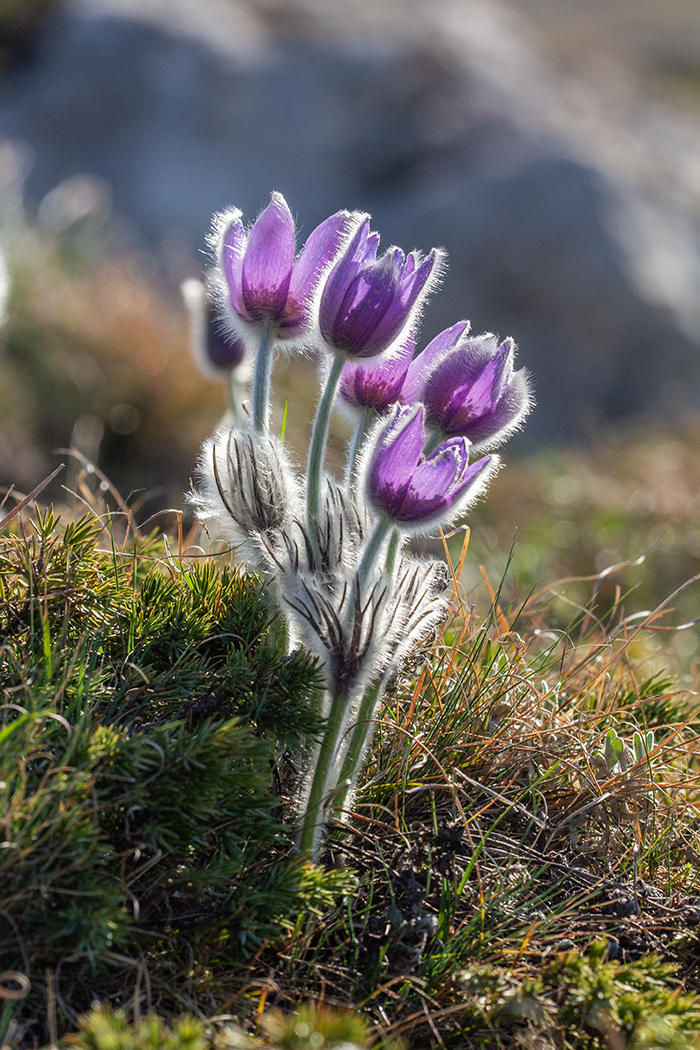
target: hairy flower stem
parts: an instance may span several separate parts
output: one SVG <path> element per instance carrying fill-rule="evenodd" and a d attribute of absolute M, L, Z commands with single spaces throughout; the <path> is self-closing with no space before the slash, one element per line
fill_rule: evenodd
<path fill-rule="evenodd" d="M 399 530 L 395 528 L 391 536 L 387 550 L 386 565 L 386 572 L 389 577 L 393 577 L 395 568 L 396 558 L 399 548 L 401 539 Z"/>
<path fill-rule="evenodd" d="M 373 718 L 376 708 L 382 697 L 386 683 L 384 677 L 380 677 L 369 684 L 365 690 L 358 711 L 354 726 L 351 731 L 350 741 L 337 782 L 341 786 L 334 799 L 333 808 L 339 812 L 343 809 L 348 797 L 355 787 L 362 759 L 373 732 L 374 727 Z"/>
<path fill-rule="evenodd" d="M 326 822 L 325 801 L 329 788 L 329 784 L 345 729 L 348 698 L 342 695 L 333 698 L 326 730 L 319 749 L 301 826 L 299 846 L 301 852 L 309 852 L 313 860 L 317 859 Z"/>
<path fill-rule="evenodd" d="M 318 404 L 314 421 L 309 451 L 307 473 L 307 510 L 309 531 L 312 537 L 315 536 L 315 525 L 319 514 L 322 467 L 325 453 L 332 406 L 344 364 L 343 357 L 339 354 L 334 357 L 324 390 Z"/>
<path fill-rule="evenodd" d="M 354 435 L 349 451 L 346 478 L 348 490 L 351 494 L 356 489 L 357 481 L 358 462 L 369 430 L 375 415 L 374 409 L 366 406 L 362 411 L 359 423 Z"/>
<path fill-rule="evenodd" d="M 383 517 L 378 522 L 365 549 L 360 565 L 357 571 L 357 580 L 360 587 L 364 584 L 383 544 L 387 534 L 392 527 L 392 523 L 389 518 Z"/>
<path fill-rule="evenodd" d="M 446 435 L 442 431 L 436 430 L 429 434 L 427 438 L 423 453 L 424 456 L 428 456 L 437 449 L 440 444 L 446 439 Z"/>
<path fill-rule="evenodd" d="M 269 429 L 271 375 L 273 363 L 273 330 L 269 327 L 263 330 L 257 352 L 254 371 L 252 393 L 253 427 L 256 433 L 260 433 Z"/>
<path fill-rule="evenodd" d="M 237 376 L 235 369 L 230 369 L 228 374 L 229 382 L 229 401 L 233 423 L 236 426 L 241 426 L 243 414 L 242 405 L 242 394 L 243 388 L 241 383 Z"/>

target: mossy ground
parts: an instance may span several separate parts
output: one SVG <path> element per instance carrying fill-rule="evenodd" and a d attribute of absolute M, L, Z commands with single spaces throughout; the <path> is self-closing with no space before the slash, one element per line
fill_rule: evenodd
<path fill-rule="evenodd" d="M 647 621 L 626 622 L 614 607 L 604 619 L 582 607 L 564 632 L 551 631 L 547 596 L 511 600 L 500 590 L 480 614 L 454 589 L 455 616 L 439 639 L 429 640 L 390 689 L 363 786 L 351 813 L 331 831 L 323 867 L 313 868 L 295 853 L 293 795 L 305 744 L 317 729 L 318 668 L 304 652 L 286 656 L 279 644 L 277 619 L 259 580 L 234 567 L 229 551 L 203 550 L 204 536 L 143 537 L 129 517 L 108 511 L 98 480 L 82 477 L 91 508 L 83 517 L 24 510 L 0 538 L 2 849 L 0 853 L 0 970 L 4 971 L 2 1027 L 8 1047 L 44 1046 L 67 1039 L 86 1049 L 267 1045 L 308 1048 L 345 1042 L 460 1047 L 690 1047 L 700 1032 L 698 953 L 696 706 L 688 691 L 645 670 Z M 322 1012 L 292 1013 L 308 1002 Z"/>

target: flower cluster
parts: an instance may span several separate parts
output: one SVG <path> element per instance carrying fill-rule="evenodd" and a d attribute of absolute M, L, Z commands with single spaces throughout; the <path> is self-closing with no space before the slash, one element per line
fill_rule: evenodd
<path fill-rule="evenodd" d="M 386 683 L 402 661 L 447 615 L 445 564 L 412 555 L 405 547 L 411 535 L 432 533 L 459 519 L 484 491 L 500 463 L 493 451 L 474 460 L 473 453 L 497 447 L 521 424 L 531 407 L 530 383 L 524 370 L 514 371 L 515 345 L 488 334 L 472 338 L 467 321 L 452 326 L 416 354 L 417 331 L 422 306 L 444 270 L 443 252 L 435 248 L 426 256 L 391 247 L 380 257 L 378 237 L 365 214 L 340 211 L 314 229 L 297 255 L 294 221 L 283 197 L 277 193 L 249 230 L 237 210 L 222 214 L 215 222 L 211 243 L 216 256 L 211 287 L 229 343 L 254 362 L 250 415 L 243 426 L 223 427 L 204 445 L 196 503 L 200 514 L 215 520 L 249 566 L 263 573 L 285 622 L 290 646 L 304 644 L 319 656 L 325 671 L 325 733 L 310 755 L 299 799 L 301 848 L 317 855 L 329 817 L 349 805 Z M 314 421 L 306 471 L 302 476 L 269 426 L 271 373 L 276 350 L 315 347 L 324 358 L 323 386 Z M 322 467 L 333 405 L 343 406 L 358 418 L 343 481 L 330 477 Z"/>

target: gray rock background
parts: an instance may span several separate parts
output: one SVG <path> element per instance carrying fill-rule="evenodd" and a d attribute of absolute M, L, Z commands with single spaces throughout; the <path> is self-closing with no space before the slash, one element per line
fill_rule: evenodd
<path fill-rule="evenodd" d="M 425 315 L 424 338 L 465 316 L 475 327 L 514 336 L 535 379 L 538 408 L 527 428 L 527 440 L 568 441 L 588 436 L 598 424 L 638 415 L 675 418 L 700 405 L 700 118 L 674 98 L 649 91 L 635 79 L 645 49 L 605 52 L 630 5 L 619 2 L 525 0 L 516 7 L 486 0 L 279 0 L 72 0 L 49 18 L 29 58 L 0 82 L 0 137 L 28 143 L 34 156 L 26 193 L 37 201 L 63 180 L 78 173 L 94 174 L 111 186 L 115 210 L 128 218 L 170 266 L 173 280 L 195 271 L 212 212 L 234 203 L 252 219 L 272 189 L 282 190 L 306 231 L 339 206 L 370 210 L 385 245 L 448 248 L 450 273 Z M 688 62 L 698 61 L 681 23 L 657 45 Z M 582 30 L 582 8 L 588 8 L 588 37 Z"/>

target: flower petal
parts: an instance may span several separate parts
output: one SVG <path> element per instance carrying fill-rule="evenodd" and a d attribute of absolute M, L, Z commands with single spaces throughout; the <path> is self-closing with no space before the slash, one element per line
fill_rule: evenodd
<path fill-rule="evenodd" d="M 412 357 L 415 344 L 413 337 L 409 336 L 395 356 L 388 358 L 368 359 L 366 363 L 348 361 L 344 366 L 339 389 L 340 394 L 346 402 L 358 408 L 371 408 L 380 413 L 385 413 L 397 401 Z"/>
<path fill-rule="evenodd" d="M 379 239 L 377 234 L 371 232 L 368 217 L 359 228 L 343 252 L 331 272 L 322 293 L 320 302 L 319 321 L 322 335 L 329 345 L 333 346 L 333 324 L 345 297 L 348 287 L 366 264 L 375 261 Z"/>
<path fill-rule="evenodd" d="M 478 451 L 497 446 L 513 434 L 519 428 L 532 407 L 533 401 L 528 373 L 524 368 L 513 374 L 506 392 L 502 396 L 492 414 L 470 425 L 469 437 Z"/>
<path fill-rule="evenodd" d="M 221 265 L 228 287 L 231 306 L 236 314 L 247 318 L 248 316 L 243 300 L 242 285 L 242 267 L 248 239 L 241 220 L 241 212 L 236 212 L 223 237 L 221 251 Z"/>
<path fill-rule="evenodd" d="M 469 330 L 469 321 L 461 321 L 437 335 L 420 354 L 416 356 L 409 367 L 402 389 L 400 399 L 402 403 L 409 405 L 421 400 L 426 381 L 431 370 L 440 358 L 455 347 L 459 341 Z"/>
<path fill-rule="evenodd" d="M 441 255 L 433 250 L 418 268 L 405 279 L 405 265 L 398 280 L 398 288 L 388 308 L 377 322 L 370 339 L 366 341 L 364 356 L 372 356 L 380 353 L 392 343 L 410 323 L 417 303 L 429 285 L 441 262 Z"/>
<path fill-rule="evenodd" d="M 501 442 L 517 428 L 532 406 L 527 373 L 513 371 L 515 345 L 510 339 L 498 346 L 494 336 L 488 334 L 465 342 L 443 356 L 431 371 L 423 389 L 423 397 L 428 423 L 447 434 L 462 435 L 479 444 L 482 449 Z"/>
<path fill-rule="evenodd" d="M 371 504 L 381 512 L 394 517 L 394 510 L 399 510 L 413 473 L 421 457 L 425 441 L 422 406 L 412 410 L 401 409 L 379 434 L 371 456 L 368 479 L 368 494 Z"/>
<path fill-rule="evenodd" d="M 271 320 L 280 321 L 284 315 L 290 284 L 295 251 L 295 234 L 293 218 L 284 198 L 278 193 L 273 193 L 270 203 L 257 219 L 248 236 L 248 245 L 243 259 L 242 276 L 243 301 L 250 316 L 257 321 Z"/>
<path fill-rule="evenodd" d="M 394 516 L 399 520 L 424 520 L 450 507 L 452 502 L 451 497 L 452 492 L 465 469 L 468 461 L 468 443 L 463 439 L 456 442 L 445 443 L 419 464 L 414 472 L 398 513 Z"/>
<path fill-rule="evenodd" d="M 346 210 L 342 210 L 327 218 L 311 232 L 294 265 L 289 292 L 290 297 L 299 302 L 305 302 L 314 291 L 319 278 L 326 267 L 333 261 L 349 231 L 354 216 Z"/>
<path fill-rule="evenodd" d="M 384 343 L 377 344 L 375 333 L 383 317 L 392 306 L 398 290 L 402 260 L 396 250 L 386 253 L 379 261 L 364 266 L 350 284 L 336 313 L 332 327 L 332 345 L 356 356 L 374 356 L 386 348 Z"/>

